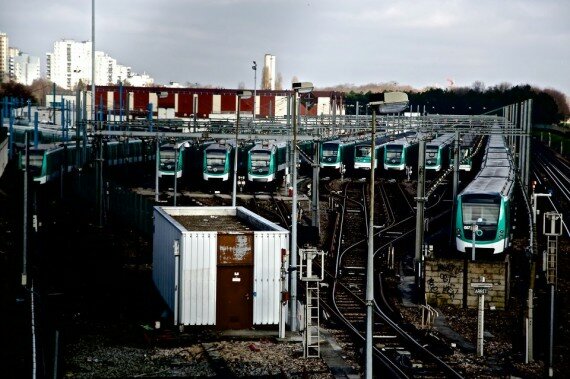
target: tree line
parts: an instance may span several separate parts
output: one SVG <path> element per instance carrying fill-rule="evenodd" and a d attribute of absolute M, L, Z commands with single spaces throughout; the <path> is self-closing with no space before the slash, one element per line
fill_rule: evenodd
<path fill-rule="evenodd" d="M 532 122 L 536 124 L 557 124 L 564 120 L 570 115 L 570 111 L 565 95 L 556 89 L 540 89 L 527 84 L 513 86 L 507 83 L 503 83 L 496 86 L 486 88 L 482 82 L 476 82 L 470 87 L 460 87 L 443 89 L 439 88 L 431 88 L 420 91 L 414 90 L 408 86 L 402 87 L 392 83 L 377 86 L 378 91 L 373 91 L 374 86 L 366 85 L 370 89 L 366 92 L 357 92 L 353 90 L 345 92 L 346 114 L 356 114 L 356 101 L 359 105 L 359 114 L 363 114 L 368 111 L 366 107 L 369 102 L 374 101 L 380 98 L 380 94 L 386 91 L 405 91 L 408 95 L 412 111 L 430 114 L 445 114 L 476 115 L 494 112 L 504 106 L 525 101 L 529 99 L 533 99 Z"/>

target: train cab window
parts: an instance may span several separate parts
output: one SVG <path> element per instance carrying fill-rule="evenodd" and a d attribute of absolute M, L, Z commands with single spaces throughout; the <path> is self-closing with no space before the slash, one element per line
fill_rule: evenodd
<path fill-rule="evenodd" d="M 463 199 L 462 204 L 463 225 L 468 225 L 473 223 L 477 223 L 481 225 L 497 225 L 500 211 L 500 198 L 497 197 L 491 198 L 492 197 L 484 198 L 478 197 L 480 198 Z"/>
<path fill-rule="evenodd" d="M 436 157 L 438 150 L 438 148 L 436 147 L 427 147 L 426 150 L 426 156 L 430 158 L 432 158 Z"/>
<path fill-rule="evenodd" d="M 371 155 L 371 147 L 369 146 L 359 146 L 355 148 L 356 157 L 370 157 Z"/>
<path fill-rule="evenodd" d="M 269 164 L 270 158 L 270 154 L 267 152 L 255 152 L 251 154 L 251 167 L 267 167 Z"/>
<path fill-rule="evenodd" d="M 336 156 L 338 151 L 338 145 L 334 144 L 324 144 L 322 148 L 322 156 L 325 157 Z"/>
<path fill-rule="evenodd" d="M 174 160 L 175 158 L 175 153 L 174 149 L 170 148 L 163 148 L 160 150 L 160 154 L 161 160 Z"/>
<path fill-rule="evenodd" d="M 386 158 L 389 159 L 401 159 L 402 155 L 402 147 L 400 146 L 387 146 L 386 149 Z"/>
<path fill-rule="evenodd" d="M 221 166 L 225 165 L 226 157 L 225 152 L 223 151 L 211 151 L 213 152 L 208 152 L 206 157 L 207 161 L 207 164 L 213 166 Z"/>
<path fill-rule="evenodd" d="M 33 154 L 35 153 L 30 154 L 29 161 L 30 167 L 41 167 L 43 163 L 43 152 L 40 154 Z M 23 156 L 24 162 L 23 162 L 25 166 L 25 156 Z"/>

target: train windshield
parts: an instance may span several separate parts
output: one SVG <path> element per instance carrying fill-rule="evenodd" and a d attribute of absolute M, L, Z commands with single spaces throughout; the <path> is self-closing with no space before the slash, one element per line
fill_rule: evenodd
<path fill-rule="evenodd" d="M 212 151 L 208 151 L 206 157 L 207 165 L 210 166 L 225 166 L 226 158 L 226 154 L 225 150 L 214 150 Z"/>
<path fill-rule="evenodd" d="M 469 225 L 475 223 L 482 225 L 497 225 L 500 211 L 501 200 L 499 196 L 484 196 L 480 195 L 476 196 L 472 196 L 464 195 L 462 199 L 462 212 L 464 225 Z"/>
<path fill-rule="evenodd" d="M 371 146 L 357 146 L 355 149 L 355 156 L 359 158 L 368 157 L 372 156 L 371 155 Z"/>
<path fill-rule="evenodd" d="M 427 146 L 426 149 L 426 157 L 431 158 L 433 158 L 437 156 L 438 150 L 438 146 Z"/>
<path fill-rule="evenodd" d="M 324 143 L 322 149 L 322 156 L 325 157 L 335 157 L 337 156 L 338 148 L 338 144 L 328 144 Z"/>
<path fill-rule="evenodd" d="M 162 161 L 171 161 L 175 159 L 175 152 L 173 148 L 171 147 L 166 147 L 168 148 L 163 147 L 160 151 L 160 157 Z"/>
<path fill-rule="evenodd" d="M 400 160 L 402 156 L 402 146 L 400 145 L 389 145 L 387 146 L 386 147 L 386 157 L 388 160 L 395 159 Z"/>
<path fill-rule="evenodd" d="M 42 166 L 43 162 L 43 151 L 41 152 L 33 153 L 30 153 L 29 160 L 30 169 L 31 168 L 39 168 Z M 24 167 L 25 165 L 25 155 L 22 155 L 22 159 L 24 160 L 23 165 Z"/>
<path fill-rule="evenodd" d="M 251 162 L 251 167 L 254 168 L 265 167 L 269 166 L 270 157 L 270 153 L 261 151 L 262 152 L 252 152 L 250 156 Z"/>

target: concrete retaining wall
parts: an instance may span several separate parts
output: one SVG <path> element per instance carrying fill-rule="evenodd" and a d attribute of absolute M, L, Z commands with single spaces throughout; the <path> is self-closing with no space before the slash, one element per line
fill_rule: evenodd
<path fill-rule="evenodd" d="M 478 302 L 478 296 L 474 294 L 474 289 L 470 284 L 474 282 L 480 282 L 483 275 L 487 283 L 493 283 L 492 287 L 485 298 L 486 307 L 494 306 L 498 309 L 505 309 L 508 293 L 508 261 L 488 262 L 468 262 L 466 273 L 464 269 L 464 261 L 457 259 L 428 259 L 425 263 L 425 289 L 427 301 L 430 305 L 439 306 L 446 305 L 463 306 L 464 298 L 464 281 L 467 280 L 467 294 L 466 299 L 468 308 L 477 308 Z"/>

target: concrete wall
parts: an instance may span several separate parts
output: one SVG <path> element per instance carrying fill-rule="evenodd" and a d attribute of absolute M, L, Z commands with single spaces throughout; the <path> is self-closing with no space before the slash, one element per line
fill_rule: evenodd
<path fill-rule="evenodd" d="M 425 263 L 425 290 L 428 303 L 435 306 L 450 305 L 458 306 L 463 306 L 465 273 L 464 272 L 464 261 L 459 259 L 428 259 Z M 506 300 L 508 296 L 508 262 L 501 261 L 487 262 L 473 262 L 469 261 L 467 267 L 467 306 L 470 308 L 477 308 L 478 302 L 478 296 L 474 294 L 474 289 L 470 284 L 474 282 L 480 282 L 480 277 L 484 275 L 486 283 L 492 283 L 493 287 L 489 290 L 488 294 L 485 298 L 486 307 L 494 306 L 498 309 L 504 309 L 506 305 Z"/>

